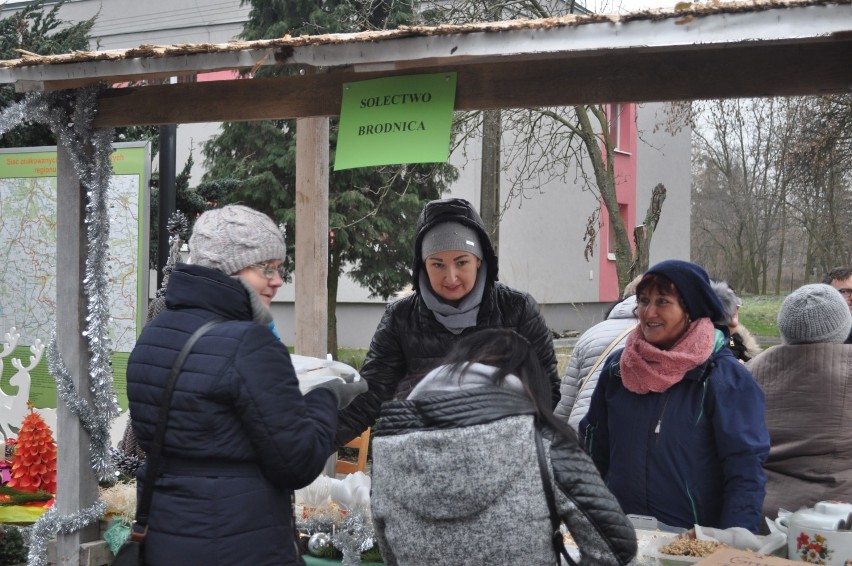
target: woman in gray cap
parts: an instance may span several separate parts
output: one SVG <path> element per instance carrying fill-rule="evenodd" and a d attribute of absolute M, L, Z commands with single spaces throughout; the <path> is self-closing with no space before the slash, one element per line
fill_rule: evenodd
<path fill-rule="evenodd" d="M 849 381 L 852 370 L 852 345 L 844 344 L 852 326 L 852 317 L 843 296 L 834 288 L 825 284 L 810 284 L 799 288 L 785 299 L 776 318 L 784 344 L 770 348 L 745 364 L 762 388 L 766 398 L 766 421 L 771 441 L 769 456 L 764 465 L 767 475 L 767 492 L 762 511 L 767 518 L 775 519 L 780 507 L 792 511 L 825 500 L 849 500 L 852 493 L 852 390 Z"/>
<path fill-rule="evenodd" d="M 189 241 L 190 264 L 177 264 L 170 276 L 165 298 L 167 309 L 145 326 L 130 357 L 127 374 L 130 411 L 138 442 L 147 453 L 151 450 L 171 368 L 189 337 L 206 322 L 219 322 L 194 344 L 174 389 L 144 543 L 145 565 L 203 564 L 208 565 L 259 564 L 304 565 L 297 549 L 291 507 L 292 490 L 307 486 L 321 471 L 333 447 L 338 411 L 367 387 L 365 383 L 327 382 L 303 396 L 287 349 L 274 334 L 269 306 L 282 282 L 282 265 L 286 250 L 283 236 L 269 216 L 244 206 L 231 205 L 205 212 L 197 220 Z M 136 473 L 140 489 L 146 480 L 145 465 Z"/>
<path fill-rule="evenodd" d="M 557 364 L 551 333 L 534 299 L 528 294 L 511 288 L 499 282 L 497 257 L 480 216 L 468 201 L 456 197 L 428 202 L 418 219 L 414 250 L 413 293 L 388 305 L 373 337 L 361 374 L 371 386 L 369 392 L 355 400 L 339 417 L 337 445 L 344 444 L 374 424 L 382 403 L 393 398 L 405 398 L 423 376 L 437 366 L 458 338 L 482 328 L 511 328 L 530 341 L 543 368 L 552 385 L 554 406 L 559 398 Z"/>

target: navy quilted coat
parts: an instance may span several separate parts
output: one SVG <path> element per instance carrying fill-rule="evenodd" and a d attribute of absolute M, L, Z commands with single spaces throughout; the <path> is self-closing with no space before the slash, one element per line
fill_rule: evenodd
<path fill-rule="evenodd" d="M 175 390 L 158 477 L 156 481 L 145 548 L 147 565 L 275 565 L 304 564 L 296 551 L 291 506 L 292 491 L 310 483 L 320 473 L 331 451 L 337 422 L 337 401 L 331 391 L 318 389 L 302 397 L 287 349 L 266 326 L 253 322 L 249 292 L 237 279 L 204 267 L 179 264 L 170 277 L 166 298 L 168 308 L 144 328 L 129 359 L 127 388 L 133 426 L 141 447 L 149 451 L 167 378 L 181 348 L 194 330 L 209 320 L 224 321 L 199 340 L 186 361 Z M 137 477 L 140 486 L 145 478 L 144 466 Z"/>
<path fill-rule="evenodd" d="M 727 347 L 721 347 L 702 364 L 686 373 L 683 379 L 662 393 L 635 394 L 626 389 L 622 383 L 620 360 L 623 350 L 610 355 L 593 394 L 589 411 L 580 424 L 580 438 L 625 513 L 653 516 L 669 526 L 692 528 L 695 524 L 716 528 L 742 527 L 756 533 L 762 520 L 761 511 L 765 493 L 766 475 L 762 466 L 769 452 L 769 436 L 766 428 L 764 395 L 752 376 Z"/>

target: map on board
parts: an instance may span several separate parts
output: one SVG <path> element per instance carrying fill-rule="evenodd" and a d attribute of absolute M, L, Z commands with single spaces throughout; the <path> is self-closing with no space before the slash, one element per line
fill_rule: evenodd
<path fill-rule="evenodd" d="M 0 337 L 14 328 L 20 337 L 15 355 L 24 361 L 28 360 L 28 346 L 38 340 L 47 345 L 56 324 L 57 270 L 56 253 L 57 189 L 55 148 L 40 148 L 36 150 L 20 149 L 0 152 L 0 283 Z M 120 144 L 134 147 L 119 147 L 111 156 L 114 172 L 109 187 L 109 258 L 107 262 L 108 296 L 111 319 L 108 330 L 114 352 L 113 369 L 116 389 L 120 398 L 124 397 L 124 360 L 134 346 L 147 302 L 147 257 L 140 242 L 146 222 L 140 222 L 140 216 L 147 207 L 142 201 L 147 184 L 146 162 L 149 158 L 149 148 L 136 144 Z M 55 384 L 47 371 L 46 355 L 32 373 L 31 399 L 38 407 L 55 406 Z M 10 355 L 0 381 L 1 388 L 9 391 Z"/>
<path fill-rule="evenodd" d="M 15 326 L 20 333 L 22 343 L 30 344 L 39 339 L 46 343 L 55 324 L 56 295 L 56 177 L 0 179 L 0 282 L 0 331 Z M 138 175 L 113 176 L 110 189 L 110 253 L 108 278 L 110 282 L 110 309 L 113 320 L 109 330 L 115 351 L 130 351 L 136 339 L 136 285 L 138 258 Z"/>

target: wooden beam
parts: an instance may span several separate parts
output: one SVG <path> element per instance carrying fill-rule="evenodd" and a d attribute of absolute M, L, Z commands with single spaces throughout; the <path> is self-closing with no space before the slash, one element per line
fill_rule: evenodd
<path fill-rule="evenodd" d="M 852 38 L 822 43 L 741 45 L 722 47 L 705 46 L 687 51 L 616 50 L 592 55 L 483 63 L 361 73 L 348 70 L 298 76 L 109 89 L 102 93 L 96 127 L 108 127 L 151 124 L 283 119 L 339 115 L 343 83 L 382 77 L 441 72 L 458 72 L 456 110 L 560 106 L 578 103 L 637 102 L 742 97 L 785 96 L 849 92 L 852 81 Z"/>

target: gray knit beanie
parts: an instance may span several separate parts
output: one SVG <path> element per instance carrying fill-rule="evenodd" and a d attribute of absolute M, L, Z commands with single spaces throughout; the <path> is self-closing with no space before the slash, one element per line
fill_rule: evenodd
<path fill-rule="evenodd" d="M 456 250 L 468 252 L 480 259 L 484 258 L 478 235 L 474 229 L 457 222 L 450 221 L 437 224 L 424 235 L 421 247 L 422 258 L 425 259 L 433 254 L 449 250 Z"/>
<path fill-rule="evenodd" d="M 833 287 L 822 283 L 805 285 L 794 291 L 785 299 L 777 315 L 777 322 L 784 342 L 788 344 L 831 343 L 844 343 L 852 328 L 852 315 L 842 295 Z"/>
<path fill-rule="evenodd" d="M 190 257 L 189 263 L 215 269 L 231 276 L 250 265 L 270 260 L 283 260 L 286 255 L 286 248 L 283 236 L 271 218 L 260 212 L 242 205 L 229 205 L 204 212 L 196 221 L 189 242 Z"/>

